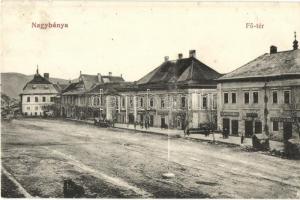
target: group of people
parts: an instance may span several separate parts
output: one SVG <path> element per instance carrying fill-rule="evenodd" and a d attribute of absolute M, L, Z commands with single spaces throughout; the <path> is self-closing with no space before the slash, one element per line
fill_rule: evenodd
<path fill-rule="evenodd" d="M 142 121 L 144 120 L 139 121 L 141 122 L 136 122 L 138 121 L 134 122 L 134 127 L 136 130 L 136 126 L 139 124 L 141 129 L 143 129 L 145 126 L 145 129 L 148 129 L 150 126 L 150 122 L 147 120 Z"/>

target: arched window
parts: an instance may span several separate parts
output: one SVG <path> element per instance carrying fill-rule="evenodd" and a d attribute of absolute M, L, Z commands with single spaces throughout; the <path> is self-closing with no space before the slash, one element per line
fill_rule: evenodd
<path fill-rule="evenodd" d="M 150 98 L 150 107 L 154 107 L 154 99 L 152 98 Z"/>
<path fill-rule="evenodd" d="M 98 97 L 97 100 L 97 105 L 100 105 L 100 97 Z"/>

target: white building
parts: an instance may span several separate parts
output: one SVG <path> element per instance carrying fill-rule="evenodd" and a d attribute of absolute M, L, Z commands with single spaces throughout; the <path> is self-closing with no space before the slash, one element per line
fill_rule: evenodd
<path fill-rule="evenodd" d="M 44 77 L 42 77 L 39 73 L 37 68 L 36 74 L 35 74 L 33 79 L 26 84 L 23 89 L 23 92 L 20 94 L 22 107 L 22 114 L 26 116 L 42 116 L 50 109 L 51 105 L 54 105 L 54 100 L 55 98 L 59 93 L 58 89 L 55 84 L 51 83 L 49 80 L 49 73 L 44 73 Z"/>

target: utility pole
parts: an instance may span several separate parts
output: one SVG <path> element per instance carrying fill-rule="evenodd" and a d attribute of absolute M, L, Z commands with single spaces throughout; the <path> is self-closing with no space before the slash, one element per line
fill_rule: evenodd
<path fill-rule="evenodd" d="M 146 112 L 146 121 L 145 119 L 146 124 L 145 125 L 146 129 L 150 127 L 148 127 L 150 123 L 149 107 L 149 93 L 150 89 L 147 89 L 147 97 Z"/>
<path fill-rule="evenodd" d="M 103 89 L 100 89 L 99 92 L 99 99 L 100 97 L 99 101 L 99 105 L 100 103 L 99 108 L 99 120 L 100 120 L 102 116 L 100 115 L 102 114 L 101 111 L 102 107 L 101 109 L 102 105 L 102 99 Z"/>

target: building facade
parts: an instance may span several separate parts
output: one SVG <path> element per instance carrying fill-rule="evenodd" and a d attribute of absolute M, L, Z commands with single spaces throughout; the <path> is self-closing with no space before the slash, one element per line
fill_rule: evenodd
<path fill-rule="evenodd" d="M 59 94 L 59 90 L 56 85 L 50 82 L 49 77 L 49 73 L 44 73 L 44 77 L 42 77 L 39 73 L 37 68 L 36 75 L 35 73 L 34 78 L 25 85 L 21 94 L 20 93 L 22 114 L 25 116 L 42 116 L 44 115 L 51 110 L 51 108 L 54 104 L 54 100 Z"/>
<path fill-rule="evenodd" d="M 217 72 L 198 60 L 195 51 L 191 50 L 188 58 L 183 58 L 181 54 L 178 55 L 178 59 L 170 61 L 167 56 L 162 64 L 136 82 L 134 86 L 124 89 L 120 92 L 118 97 L 119 107 L 119 112 L 117 118 L 117 122 L 122 123 L 130 123 L 147 124 L 150 126 L 165 128 L 184 129 L 187 124 L 191 128 L 196 128 L 205 123 L 217 124 L 217 85 L 214 79 L 222 76 Z"/>
<path fill-rule="evenodd" d="M 286 140 L 292 137 L 299 137 L 300 103 L 300 50 L 298 49 L 297 40 L 294 40 L 293 50 L 287 51 L 277 52 L 277 47 L 271 45 L 270 52 L 262 55 L 243 66 L 225 75 L 218 79 L 218 128 L 230 134 L 237 135 L 245 134 L 246 138 L 255 134 L 264 133 L 273 139 L 281 141 Z"/>
<path fill-rule="evenodd" d="M 119 83 L 124 82 L 124 79 L 120 76 L 112 76 L 111 72 L 108 76 L 104 76 L 99 73 L 95 75 L 80 74 L 78 80 L 73 83 L 71 83 L 62 91 L 61 98 L 61 115 L 64 117 L 79 119 L 84 119 L 91 118 L 100 117 L 100 106 L 104 105 L 104 101 L 100 101 L 104 98 L 100 99 L 99 95 L 100 91 L 95 91 L 95 88 L 99 87 L 99 85 L 103 85 Z"/>
<path fill-rule="evenodd" d="M 119 123 L 133 124 L 135 123 L 164 128 L 170 128 L 183 129 L 187 124 L 191 127 L 197 128 L 201 124 L 206 123 L 217 124 L 217 84 L 215 79 L 222 76 L 217 72 L 198 60 L 195 51 L 191 50 L 188 58 L 184 58 L 179 53 L 178 59 L 170 61 L 167 56 L 162 64 L 136 82 L 125 82 L 122 77 L 102 76 L 80 75 L 79 79 L 76 83 L 71 83 L 62 93 L 61 101 L 62 105 L 62 115 L 66 117 L 77 118 L 99 118 L 113 121 Z M 102 81 L 104 77 L 107 81 Z"/>

